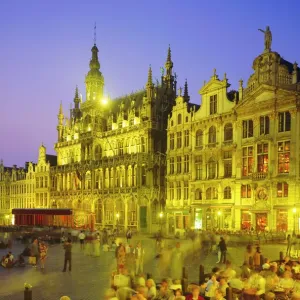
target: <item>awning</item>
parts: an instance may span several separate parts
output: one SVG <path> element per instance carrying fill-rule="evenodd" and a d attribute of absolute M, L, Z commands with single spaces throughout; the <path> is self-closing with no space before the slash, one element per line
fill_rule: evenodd
<path fill-rule="evenodd" d="M 72 209 L 12 209 L 12 214 L 17 215 L 72 215 Z"/>

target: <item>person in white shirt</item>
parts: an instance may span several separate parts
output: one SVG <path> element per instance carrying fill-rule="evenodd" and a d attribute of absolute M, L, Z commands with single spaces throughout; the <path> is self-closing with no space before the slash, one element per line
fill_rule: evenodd
<path fill-rule="evenodd" d="M 133 252 L 133 253 L 135 256 L 136 270 L 136 274 L 140 274 L 138 272 L 140 271 L 142 274 L 143 272 L 144 256 L 145 252 L 144 253 L 144 248 L 141 247 L 141 242 L 139 242 Z"/>
<path fill-rule="evenodd" d="M 80 247 L 82 251 L 84 248 L 84 241 L 86 237 L 83 231 L 81 231 L 78 236 L 80 243 Z"/>
<path fill-rule="evenodd" d="M 146 281 L 146 285 L 148 289 L 147 298 L 150 299 L 154 298 L 156 296 L 157 292 L 155 283 L 153 279 L 149 279 Z"/>
<path fill-rule="evenodd" d="M 14 257 L 11 251 L 8 252 L 9 258 L 9 259 L 12 263 L 14 261 Z"/>
<path fill-rule="evenodd" d="M 248 282 L 250 289 L 252 289 L 256 290 L 256 295 L 260 295 L 265 294 L 266 281 L 267 280 L 258 273 L 253 273 L 255 274 L 251 275 Z"/>

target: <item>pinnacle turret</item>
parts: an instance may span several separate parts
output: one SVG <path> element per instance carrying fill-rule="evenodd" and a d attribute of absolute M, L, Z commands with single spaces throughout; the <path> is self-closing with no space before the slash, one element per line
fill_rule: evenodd
<path fill-rule="evenodd" d="M 151 86 L 153 84 L 152 77 L 152 69 L 150 64 L 148 72 L 148 77 L 147 86 Z"/>
<path fill-rule="evenodd" d="M 173 63 L 171 59 L 171 51 L 170 44 L 168 48 L 167 60 L 165 64 L 166 71 L 167 75 L 169 72 L 170 76 L 172 73 Z"/>
<path fill-rule="evenodd" d="M 146 87 L 147 91 L 147 97 L 148 99 L 152 99 L 153 95 L 154 83 L 153 85 L 152 76 L 152 69 L 150 64 L 148 72 L 148 79 Z"/>
<path fill-rule="evenodd" d="M 187 78 L 185 81 L 184 89 L 184 93 L 183 97 L 186 102 L 189 102 L 190 98 L 189 94 L 188 93 L 188 87 Z"/>

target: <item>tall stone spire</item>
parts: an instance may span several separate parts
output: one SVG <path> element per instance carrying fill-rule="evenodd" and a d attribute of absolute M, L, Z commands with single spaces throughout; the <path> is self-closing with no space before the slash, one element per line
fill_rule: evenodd
<path fill-rule="evenodd" d="M 148 72 L 148 80 L 146 85 L 147 95 L 148 100 L 151 100 L 153 97 L 153 93 L 154 85 L 152 79 L 152 69 L 150 64 Z"/>
<path fill-rule="evenodd" d="M 169 75 L 170 76 L 172 75 L 173 63 L 171 59 L 171 51 L 170 44 L 168 48 L 167 60 L 165 64 L 166 74 L 167 77 Z"/>
<path fill-rule="evenodd" d="M 166 74 L 164 78 L 166 85 L 167 83 L 168 88 L 174 88 L 173 85 L 174 81 L 174 77 L 172 73 L 173 71 L 173 63 L 171 57 L 171 51 L 170 44 L 168 50 L 167 59 L 165 65 Z"/>
<path fill-rule="evenodd" d="M 62 102 L 60 103 L 59 112 L 57 116 L 58 120 L 57 133 L 58 131 L 58 141 L 61 141 L 63 133 L 63 122 L 64 118 Z"/>
<path fill-rule="evenodd" d="M 103 97 L 104 82 L 104 78 L 101 72 L 100 71 L 100 63 L 98 57 L 98 53 L 99 51 L 96 45 L 96 43 L 94 43 L 94 45 L 91 50 L 92 54 L 92 57 L 89 64 L 90 70 L 86 76 L 85 82 L 86 84 L 86 100 L 89 101 L 101 101 Z"/>
<path fill-rule="evenodd" d="M 81 99 L 80 99 L 78 90 L 78 86 L 76 86 L 74 100 L 74 109 L 70 111 L 72 111 L 72 117 L 75 122 L 81 118 L 82 114 L 80 108 Z"/>
<path fill-rule="evenodd" d="M 184 89 L 184 93 L 183 97 L 185 102 L 189 102 L 190 98 L 189 94 L 188 93 L 188 87 L 187 78 L 185 81 Z"/>

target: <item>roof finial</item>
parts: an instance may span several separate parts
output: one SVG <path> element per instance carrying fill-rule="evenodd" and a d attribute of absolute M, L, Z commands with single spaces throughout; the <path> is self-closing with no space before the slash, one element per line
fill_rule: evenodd
<path fill-rule="evenodd" d="M 75 95 L 75 99 L 78 99 L 79 98 L 78 87 L 76 84 Z"/>
<path fill-rule="evenodd" d="M 59 114 L 62 115 L 63 115 L 63 110 L 62 101 L 61 101 L 59 110 Z"/>
<path fill-rule="evenodd" d="M 190 98 L 188 94 L 188 86 L 187 79 L 185 80 L 184 91 L 184 96 L 183 96 L 186 102 L 189 102 Z"/>
<path fill-rule="evenodd" d="M 179 97 L 183 96 L 182 95 L 182 88 L 180 87 L 178 91 L 179 93 Z"/>
<path fill-rule="evenodd" d="M 94 30 L 94 45 L 96 45 L 96 23 L 95 21 Z"/>

